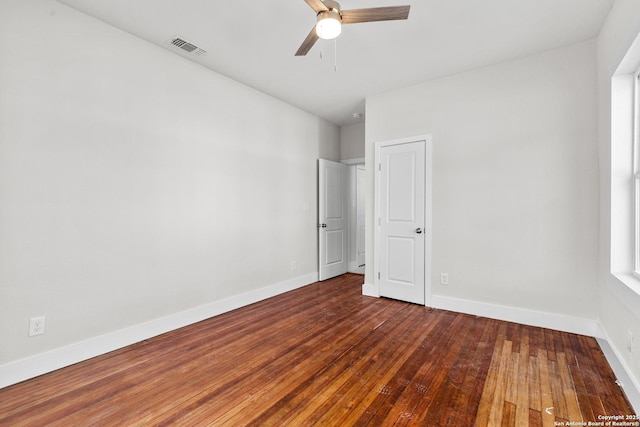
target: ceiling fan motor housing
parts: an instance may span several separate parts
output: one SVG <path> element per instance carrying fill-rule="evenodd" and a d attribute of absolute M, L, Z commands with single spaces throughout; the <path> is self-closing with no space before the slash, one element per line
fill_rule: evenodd
<path fill-rule="evenodd" d="M 331 0 L 323 1 L 328 10 L 324 11 L 317 12 L 317 23 L 324 19 L 334 19 L 341 23 L 340 7 L 339 3 Z"/>
<path fill-rule="evenodd" d="M 317 20 L 318 22 L 325 19 L 334 19 L 338 21 L 339 22 L 341 22 L 341 16 L 339 12 L 339 10 L 334 9 L 330 9 L 327 11 L 322 11 L 317 14 Z"/>
<path fill-rule="evenodd" d="M 333 11 L 337 13 L 339 16 L 340 12 L 340 6 L 338 2 L 331 0 L 324 0 L 323 2 L 326 7 L 329 11 Z"/>

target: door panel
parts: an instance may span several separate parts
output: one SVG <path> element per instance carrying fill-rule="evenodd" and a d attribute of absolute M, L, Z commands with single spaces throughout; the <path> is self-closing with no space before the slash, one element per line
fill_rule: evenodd
<path fill-rule="evenodd" d="M 387 258 L 388 259 L 387 268 L 387 279 L 395 285 L 402 285 L 413 286 L 415 281 L 414 262 L 415 254 L 416 250 L 415 239 L 411 238 L 389 237 L 387 241 L 387 246 L 389 254 Z"/>
<path fill-rule="evenodd" d="M 318 179 L 319 187 L 318 192 L 319 198 L 318 202 L 319 258 L 319 280 L 324 280 L 347 272 L 348 264 L 346 231 L 347 222 L 346 213 L 346 166 L 340 163 L 320 159 Z"/>
<path fill-rule="evenodd" d="M 389 155 L 388 162 L 388 173 L 387 180 L 389 200 L 387 205 L 388 217 L 389 221 L 396 222 L 411 222 L 415 221 L 415 199 L 416 187 L 415 183 L 416 153 L 411 152 Z"/>
<path fill-rule="evenodd" d="M 338 166 L 339 164 L 324 165 L 325 179 L 325 191 L 326 199 L 324 217 L 328 220 L 342 220 L 344 215 L 344 170 L 342 165 Z"/>
<path fill-rule="evenodd" d="M 345 259 L 345 254 L 343 253 L 344 239 L 344 235 L 343 230 L 327 230 L 326 233 L 326 265 L 330 266 L 337 263 L 341 263 Z"/>
<path fill-rule="evenodd" d="M 420 304 L 425 304 L 425 140 L 380 147 L 378 178 L 379 186 L 379 210 L 380 256 L 379 275 L 380 295 Z"/>

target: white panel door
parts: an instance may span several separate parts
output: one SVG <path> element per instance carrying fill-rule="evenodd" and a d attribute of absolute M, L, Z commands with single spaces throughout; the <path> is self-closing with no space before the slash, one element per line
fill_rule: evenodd
<path fill-rule="evenodd" d="M 319 257 L 319 280 L 325 280 L 346 273 L 348 268 L 346 201 L 346 176 L 347 172 L 346 165 L 328 160 L 319 159 L 319 199 L 318 203 Z"/>
<path fill-rule="evenodd" d="M 378 172 L 379 186 L 379 233 L 380 255 L 378 268 L 380 295 L 417 304 L 425 305 L 425 141 L 412 142 L 380 147 Z"/>

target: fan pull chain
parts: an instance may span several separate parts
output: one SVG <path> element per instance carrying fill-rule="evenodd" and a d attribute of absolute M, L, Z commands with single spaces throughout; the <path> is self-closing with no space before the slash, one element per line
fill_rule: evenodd
<path fill-rule="evenodd" d="M 334 41 L 334 72 L 337 72 L 337 38 L 335 38 Z"/>

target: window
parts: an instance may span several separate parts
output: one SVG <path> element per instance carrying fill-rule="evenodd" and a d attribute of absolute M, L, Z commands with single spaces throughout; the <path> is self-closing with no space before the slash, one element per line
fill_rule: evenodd
<path fill-rule="evenodd" d="M 626 291 L 616 286 L 612 288 L 622 301 L 629 302 L 640 296 L 640 79 L 640 42 L 638 55 L 633 67 L 627 67 L 613 74 L 611 82 L 611 182 L 610 229 L 611 235 L 610 258 L 610 271 L 618 280 L 626 285 Z"/>
<path fill-rule="evenodd" d="M 610 229 L 611 235 L 610 258 L 610 271 L 620 282 L 607 281 L 612 291 L 630 308 L 640 310 L 640 304 L 634 303 L 640 295 L 640 37 L 637 54 L 633 56 L 633 66 L 620 67 L 611 78 L 611 182 Z M 617 282 L 626 285 L 624 288 L 618 287 Z"/>
<path fill-rule="evenodd" d="M 632 44 L 611 75 L 610 85 L 610 129 L 606 124 L 607 117 L 603 117 L 605 125 L 601 130 L 610 132 L 610 159 L 601 158 L 602 170 L 606 171 L 609 162 L 609 188 L 604 190 L 601 194 L 603 206 L 606 210 L 601 211 L 606 221 L 608 216 L 610 236 L 609 259 L 611 276 L 607 276 L 605 282 L 609 291 L 633 313 L 640 316 L 640 79 L 640 34 Z"/>
<path fill-rule="evenodd" d="M 634 267 L 633 272 L 636 277 L 640 278 L 640 80 L 640 69 L 634 75 L 634 96 L 633 119 L 633 190 L 634 212 Z"/>

